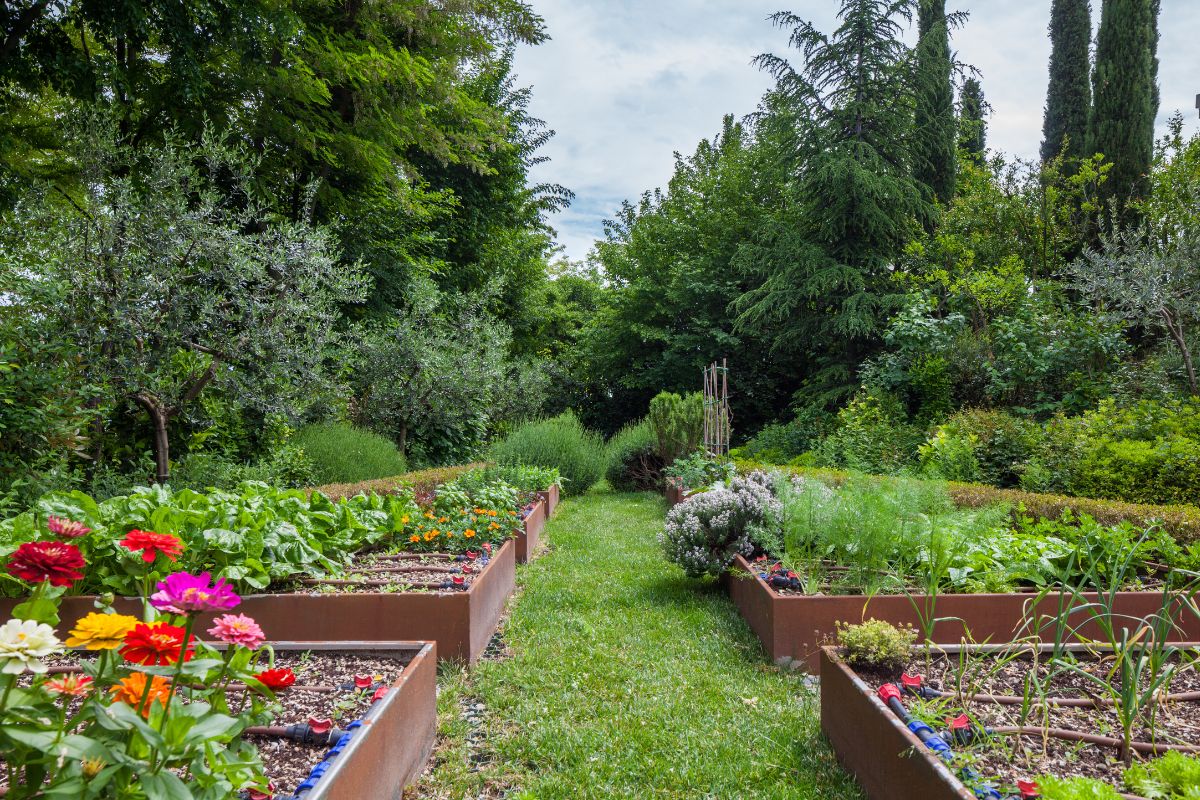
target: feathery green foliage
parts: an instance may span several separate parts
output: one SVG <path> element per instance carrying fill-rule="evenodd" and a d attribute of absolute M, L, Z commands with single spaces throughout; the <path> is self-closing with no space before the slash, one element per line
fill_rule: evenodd
<path fill-rule="evenodd" d="M 1088 119 L 1091 103 L 1090 66 L 1091 18 L 1089 0 L 1053 0 L 1049 33 L 1052 48 L 1049 65 L 1049 83 L 1043 123 L 1042 161 L 1049 161 L 1062 154 L 1073 160 L 1088 155 Z"/>

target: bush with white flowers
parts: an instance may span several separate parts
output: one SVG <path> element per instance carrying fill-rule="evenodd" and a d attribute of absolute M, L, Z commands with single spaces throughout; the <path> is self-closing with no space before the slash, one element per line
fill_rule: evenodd
<path fill-rule="evenodd" d="M 667 558 L 682 567 L 690 577 L 721 574 L 738 554 L 748 555 L 753 551 L 752 534 L 756 529 L 778 518 L 781 505 L 772 492 L 773 479 L 766 473 L 759 472 L 733 478 L 727 485 L 695 495 L 674 507 L 668 514 L 665 530 L 658 536 Z"/>

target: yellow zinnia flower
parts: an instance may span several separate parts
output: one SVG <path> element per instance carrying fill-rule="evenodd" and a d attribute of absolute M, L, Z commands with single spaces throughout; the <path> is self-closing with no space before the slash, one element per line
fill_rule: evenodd
<path fill-rule="evenodd" d="M 65 644 L 70 647 L 82 646 L 89 650 L 111 650 L 122 646 L 126 635 L 139 622 L 136 617 L 126 615 L 91 612 L 76 622 Z"/>

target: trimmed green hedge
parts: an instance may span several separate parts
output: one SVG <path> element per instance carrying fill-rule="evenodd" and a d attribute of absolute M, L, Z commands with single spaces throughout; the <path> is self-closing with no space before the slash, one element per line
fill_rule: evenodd
<path fill-rule="evenodd" d="M 1127 522 L 1141 526 L 1157 523 L 1182 543 L 1200 541 L 1200 507 L 1189 505 L 1153 505 L 997 488 L 983 484 L 948 482 L 949 495 L 959 507 L 976 508 L 1004 502 L 1033 517 L 1057 519 L 1067 510 L 1077 514 L 1086 514 L 1102 524 L 1111 525 Z M 740 472 L 758 469 L 784 471 L 838 485 L 851 476 L 851 472 L 831 469 L 773 465 L 741 460 L 735 463 Z M 880 480 L 897 480 L 891 476 L 873 476 Z"/>
<path fill-rule="evenodd" d="M 395 476 L 352 483 L 340 483 L 308 488 L 308 492 L 320 492 L 335 501 L 364 493 L 390 494 L 402 489 L 411 489 L 419 494 L 431 492 L 440 485 L 446 483 L 471 470 L 486 466 L 483 462 L 464 465 L 433 468 L 405 473 Z"/>

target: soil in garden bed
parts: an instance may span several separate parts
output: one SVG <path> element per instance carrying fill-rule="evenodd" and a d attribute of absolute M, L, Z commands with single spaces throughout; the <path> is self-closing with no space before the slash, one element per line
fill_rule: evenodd
<path fill-rule="evenodd" d="M 473 551 L 467 554 L 427 553 L 402 553 L 396 554 L 374 553 L 357 556 L 343 574 L 336 577 L 303 579 L 286 586 L 280 590 L 304 594 L 420 592 L 445 592 L 466 591 L 488 562 L 482 551 Z"/>
<path fill-rule="evenodd" d="M 276 654 L 275 666 L 292 668 L 297 677 L 297 685 L 338 687 L 339 691 L 332 693 L 290 688 L 276 693 L 276 700 L 282 707 L 273 724 L 281 726 L 307 722 L 311 719 L 331 720 L 337 729 L 365 716 L 371 704 L 374 691 L 380 687 L 389 687 L 395 682 L 410 659 L 366 656 L 352 654 L 308 652 Z M 267 776 L 276 785 L 276 796 L 290 796 L 315 765 L 324 759 L 328 747 L 263 736 L 249 736 L 250 741 L 257 745 Z M 372 678 L 371 687 L 361 690 L 353 688 L 356 676 Z"/>
<path fill-rule="evenodd" d="M 940 733 L 946 730 L 947 722 L 965 711 L 974 725 L 992 729 L 1011 727 L 1068 730 L 1120 739 L 1122 726 L 1112 705 L 1103 701 L 1109 694 L 1090 680 L 1074 672 L 1048 664 L 1049 657 L 1043 653 L 1036 661 L 1027 655 L 1011 660 L 996 655 L 976 654 L 960 662 L 958 655 L 936 655 L 928 662 L 921 656 L 908 663 L 905 673 L 923 676 L 925 686 L 952 694 L 948 698 L 920 699 L 907 692 L 902 700 L 912 716 L 923 721 Z M 1115 747 L 1033 734 L 996 733 L 966 744 L 956 742 L 951 747 L 985 779 L 1005 787 L 1044 773 L 1064 777 L 1079 776 L 1103 780 L 1122 790 L 1124 766 Z M 1169 743 L 1190 746 L 1200 745 L 1200 701 L 1173 701 L 1160 704 L 1152 722 L 1143 719 L 1135 726 L 1133 740 L 1139 742 Z M 1165 693 L 1200 692 L 1200 676 L 1193 667 L 1176 659 L 1177 671 Z M 972 695 L 1026 696 L 1028 676 L 1036 675 L 1042 687 L 1029 689 L 1030 708 L 1023 716 L 1022 705 L 1002 704 L 986 698 L 968 698 Z M 1111 659 L 1100 660 L 1080 653 L 1075 663 L 1093 675 L 1106 677 L 1113 666 Z M 898 676 L 857 671 L 874 691 L 884 683 L 898 682 Z M 1085 699 L 1093 704 L 1085 707 L 1051 704 L 1053 698 Z M 1135 760 L 1155 757 L 1147 753 L 1134 755 Z"/>

